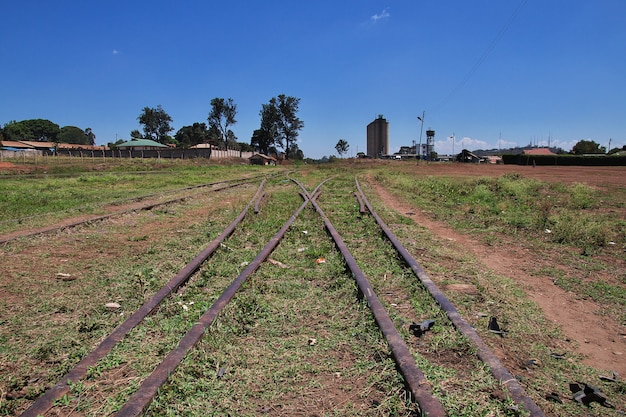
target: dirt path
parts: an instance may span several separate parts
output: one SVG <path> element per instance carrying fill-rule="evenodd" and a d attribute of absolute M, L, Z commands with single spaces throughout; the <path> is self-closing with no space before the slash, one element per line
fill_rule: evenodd
<path fill-rule="evenodd" d="M 592 313 L 598 309 L 598 305 L 593 301 L 576 299 L 573 295 L 554 285 L 552 281 L 542 276 L 529 275 L 519 265 L 536 264 L 537 260 L 530 252 L 521 247 L 508 247 L 488 246 L 468 236 L 458 232 L 442 223 L 431 219 L 428 215 L 418 210 L 391 193 L 370 177 L 369 181 L 384 204 L 428 229 L 436 235 L 458 246 L 459 251 L 468 251 L 487 268 L 499 275 L 510 277 L 526 290 L 529 296 L 543 311 L 547 319 L 558 325 L 568 339 L 578 342 L 573 346 L 577 352 L 585 355 L 584 363 L 599 370 L 614 370 L 626 376 L 626 341 L 621 334 L 625 329 L 609 317 L 601 317 Z"/>

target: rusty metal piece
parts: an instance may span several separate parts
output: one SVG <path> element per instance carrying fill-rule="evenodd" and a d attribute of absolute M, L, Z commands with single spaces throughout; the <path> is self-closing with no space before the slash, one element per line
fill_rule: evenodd
<path fill-rule="evenodd" d="M 477 354 L 481 360 L 489 366 L 493 376 L 506 386 L 510 393 L 513 400 L 530 412 L 531 417 L 546 417 L 543 412 L 525 392 L 517 380 L 503 365 L 491 350 L 483 341 L 473 327 L 463 319 L 455 307 L 440 290 L 405 248 L 389 228 L 373 209 L 360 187 L 357 179 L 355 178 L 356 186 L 370 212 L 389 240 L 395 247 L 406 263 L 413 271 L 430 294 L 444 311 L 457 330 L 471 341 L 477 349 Z"/>
<path fill-rule="evenodd" d="M 376 322 L 387 341 L 395 361 L 412 395 L 424 416 L 438 417 L 447 415 L 441 403 L 431 392 L 431 385 L 418 367 L 404 340 L 400 334 L 375 293 L 365 275 L 360 268 L 339 234 L 316 201 L 312 199 L 311 201 L 314 207 L 323 220 L 337 247 L 343 255 L 348 266 L 352 272 L 359 289 L 366 300 L 374 316 Z"/>
<path fill-rule="evenodd" d="M 265 193 L 262 193 L 257 200 L 254 207 L 254 213 L 257 214 L 260 212 L 260 208 L 259 207 L 261 202 L 265 195 Z"/>
<path fill-rule="evenodd" d="M 360 208 L 359 209 L 360 214 L 364 214 L 368 212 L 367 211 L 362 199 L 359 193 L 355 192 L 354 195 L 357 199 L 359 203 Z"/>
<path fill-rule="evenodd" d="M 42 415 L 54 405 L 54 401 L 60 398 L 70 390 L 69 383 L 78 381 L 85 376 L 89 367 L 96 365 L 98 361 L 108 354 L 117 343 L 124 338 L 126 334 L 136 326 L 159 305 L 159 303 L 186 282 L 215 251 L 225 239 L 233 233 L 237 225 L 242 221 L 249 210 L 254 200 L 258 196 L 266 181 L 263 179 L 253 198 L 244 209 L 217 238 L 212 241 L 207 248 L 200 253 L 154 295 L 151 299 L 146 302 L 134 313 L 99 344 L 92 352 L 88 354 L 54 386 L 37 399 L 29 408 L 22 413 L 22 417 L 34 417 Z"/>
<path fill-rule="evenodd" d="M 142 383 L 138 389 L 118 412 L 115 416 L 122 417 L 139 416 L 149 405 L 159 389 L 167 380 L 187 354 L 200 340 L 206 330 L 212 323 L 220 312 L 234 296 L 236 292 L 251 274 L 252 275 L 276 247 L 290 226 L 301 212 L 308 204 L 310 200 L 306 199 L 296 211 L 282 227 L 270 240 L 256 257 L 226 289 L 181 340 L 178 346 L 167 355 L 164 359 Z"/>

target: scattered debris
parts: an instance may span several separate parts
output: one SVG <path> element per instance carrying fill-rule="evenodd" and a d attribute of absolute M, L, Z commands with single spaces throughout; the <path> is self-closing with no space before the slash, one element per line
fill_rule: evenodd
<path fill-rule="evenodd" d="M 410 331 L 417 337 L 421 337 L 424 333 L 432 328 L 435 323 L 435 320 L 426 320 L 419 324 L 418 324 L 414 322 L 409 326 L 409 331 Z"/>
<path fill-rule="evenodd" d="M 268 258 L 267 261 L 273 265 L 275 265 L 279 267 L 284 269 L 288 268 L 288 266 L 281 262 L 270 258 Z"/>
<path fill-rule="evenodd" d="M 553 232 L 549 229 L 545 229 L 545 233 L 547 234 L 551 234 Z"/>
<path fill-rule="evenodd" d="M 325 258 L 321 257 L 316 260 L 316 264 L 321 264 L 326 263 L 326 262 Z"/>
<path fill-rule="evenodd" d="M 530 359 L 523 362 L 523 366 L 528 370 L 536 368 L 541 366 L 541 364 L 540 360 L 536 359 Z"/>
<path fill-rule="evenodd" d="M 561 354 L 553 352 L 551 352 L 550 355 L 553 358 L 559 360 L 561 360 L 565 358 L 565 353 Z"/>
<path fill-rule="evenodd" d="M 223 377 L 226 371 L 226 369 L 222 367 L 222 368 L 219 369 L 217 374 L 217 378 L 220 379 Z"/>
<path fill-rule="evenodd" d="M 309 248 L 305 247 L 301 247 L 303 248 L 298 248 L 297 251 L 299 253 L 301 253 L 307 250 Z"/>
<path fill-rule="evenodd" d="M 585 383 L 577 382 L 575 383 L 570 383 L 569 385 L 570 389 L 573 394 L 573 399 L 578 402 L 588 406 L 593 402 L 596 402 L 600 404 L 605 407 L 611 408 L 615 408 L 615 406 L 609 402 L 606 397 L 601 391 L 600 389 L 589 385 Z"/>
<path fill-rule="evenodd" d="M 506 331 L 500 328 L 496 318 L 492 316 L 489 321 L 488 328 L 488 330 L 492 332 L 493 333 L 498 334 L 502 336 L 506 335 Z"/>
<path fill-rule="evenodd" d="M 76 279 L 76 277 L 66 273 L 57 273 L 56 276 L 57 279 L 64 281 L 72 281 Z"/>
<path fill-rule="evenodd" d="M 105 306 L 108 310 L 113 311 L 117 310 L 117 309 L 121 308 L 121 305 L 115 302 L 108 302 L 110 303 L 106 303 Z"/>
<path fill-rule="evenodd" d="M 611 382 L 617 382 L 618 380 L 619 375 L 616 371 L 612 371 L 612 375 L 611 376 L 599 375 L 599 378 L 604 381 Z"/>
<path fill-rule="evenodd" d="M 477 317 L 488 317 L 489 315 L 485 313 L 481 312 L 479 312 L 475 315 L 477 315 Z"/>
<path fill-rule="evenodd" d="M 563 403 L 558 393 L 554 392 L 551 393 L 546 395 L 545 398 L 548 400 L 550 400 L 558 403 L 561 404 Z"/>
<path fill-rule="evenodd" d="M 308 341 L 308 345 L 310 346 L 314 346 L 317 342 L 318 341 L 314 338 L 309 338 Z"/>

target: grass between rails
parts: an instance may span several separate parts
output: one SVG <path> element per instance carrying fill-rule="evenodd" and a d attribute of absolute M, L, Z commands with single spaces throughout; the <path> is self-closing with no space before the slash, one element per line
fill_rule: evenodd
<path fill-rule="evenodd" d="M 7 319 L 2 328 L 3 356 L 2 389 L 7 397 L 14 397 L 15 401 L 3 402 L 0 408 L 4 414 L 30 399 L 34 399 L 45 386 L 54 383 L 101 339 L 167 281 L 206 244 L 209 234 L 217 234 L 235 215 L 232 210 L 240 205 L 242 189 L 221 192 L 219 196 L 213 195 L 208 200 L 199 198 L 185 207 L 178 205 L 163 210 L 129 214 L 104 223 L 65 231 L 53 236 L 21 240 L 5 246 L 1 269 L 7 273 L 9 279 L 2 282 L 2 316 Z M 103 305 L 113 301 L 122 305 L 121 313 L 111 313 Z M 65 281 L 56 278 L 56 273 L 69 273 L 73 280 Z M 248 185 L 248 199 L 254 190 Z M 207 212 L 212 218 L 207 222 Z"/>
<path fill-rule="evenodd" d="M 316 214 L 307 208 L 271 257 L 288 267 L 266 263 L 248 282 L 156 398 L 148 415 L 257 415 L 261 412 L 277 415 L 407 415 L 414 414 L 385 345 L 365 306 L 357 301 L 354 284 Z M 1 390 L 19 398 L 1 400 L 0 412 L 10 415 L 36 396 L 41 387 L 55 382 L 66 369 L 124 318 L 101 307 L 108 301 L 119 301 L 125 314 L 135 309 L 233 218 L 248 198 L 241 190 L 220 192 L 219 197 L 200 204 L 201 198 L 148 213 L 131 214 L 106 222 L 44 238 L 27 239 L 4 247 L 3 271 L 6 267 L 16 283 L 0 290 L 14 298 L 3 299 L 2 316 L 10 326 L 2 333 Z M 384 241 L 369 216 L 359 216 L 357 203 L 352 195 L 355 173 L 330 166 L 299 171 L 294 175 L 312 189 L 322 180 L 334 175 L 319 201 L 337 226 L 412 349 L 420 367 L 425 370 L 450 415 L 514 415 L 503 392 L 463 339 L 458 337 Z M 71 394 L 59 402 L 56 412 L 106 416 L 118 408 L 224 287 L 237 275 L 301 202 L 296 186 L 284 179 L 271 182 L 260 215 L 249 215 L 244 224 L 194 279 L 94 368 L 86 380 L 74 384 Z M 471 321 L 496 351 L 499 347 L 516 370 L 527 357 L 539 358 L 543 366 L 518 372 L 523 384 L 548 415 L 604 415 L 602 408 L 583 409 L 570 400 L 562 406 L 542 399 L 548 389 L 562 392 L 567 381 L 590 378 L 595 371 L 577 365 L 576 360 L 559 361 L 548 356 L 558 346 L 559 331 L 544 322 L 539 311 L 512 281 L 485 271 L 465 253 L 439 244 L 429 233 L 402 216 L 381 206 L 367 185 L 360 182 L 380 213 L 428 271 L 453 283 L 460 281 L 475 284 L 479 294 L 449 294 L 463 315 Z M 511 332 L 504 340 L 485 332 L 485 319 L 476 317 L 477 310 L 500 316 Z M 438 322 L 431 332 L 418 340 L 407 332 L 409 322 L 434 317 Z M 602 384 L 612 402 L 623 405 L 624 385 Z M 80 271 L 80 281 L 57 282 L 54 273 Z M 382 170 L 375 171 L 393 187 L 392 176 L 400 182 L 405 175 Z M 38 318 L 46 329 L 32 327 L 28 318 Z M 327 259 L 325 264 L 314 263 L 320 257 Z M 30 272 L 35 259 L 37 274 Z M 613 246 L 604 246 L 594 257 Z M 219 369 L 225 368 L 224 376 L 218 378 Z M 592 274 L 592 266 L 585 266 L 586 273 Z M 564 279 L 574 274 L 563 272 Z"/>
<path fill-rule="evenodd" d="M 250 167 L 238 165 L 228 166 L 191 164 L 187 165 L 171 164 L 148 165 L 153 170 L 131 171 L 76 172 L 71 175 L 60 176 L 52 174 L 23 177 L 17 176 L 0 179 L 0 233 L 4 233 L 22 228 L 48 224 L 61 218 L 79 214 L 103 214 L 105 205 L 120 205 L 126 203 L 128 199 L 152 196 L 174 198 L 180 193 L 189 194 L 184 188 L 247 176 L 263 175 L 280 169 L 259 170 L 259 167 Z"/>

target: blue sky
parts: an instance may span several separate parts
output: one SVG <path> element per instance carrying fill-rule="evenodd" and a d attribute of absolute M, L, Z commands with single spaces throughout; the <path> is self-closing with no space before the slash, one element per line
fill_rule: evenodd
<path fill-rule="evenodd" d="M 626 144 L 626 0 L 447 0 L 436 1 L 410 0 L 231 1 L 187 0 L 167 1 L 63 1 L 23 0 L 3 3 L 0 30 L 0 123 L 43 117 L 58 124 L 92 128 L 98 144 L 129 138 L 130 130 L 140 129 L 137 119 L 143 108 L 161 106 L 172 117 L 175 130 L 195 122 L 206 122 L 212 97 L 233 97 L 239 112 L 233 130 L 239 141 L 249 142 L 253 131 L 260 126 L 260 106 L 281 93 L 301 98 L 299 115 L 305 124 L 298 141 L 306 156 L 315 158 L 336 154 L 334 147 L 339 139 L 348 140 L 351 156 L 366 148 L 366 125 L 382 114 L 390 123 L 390 151 L 419 140 L 421 125 L 417 117 L 425 114 L 423 142 L 427 128 L 435 130 L 435 150 L 442 155 L 464 147 L 470 149 L 549 144 L 569 150 L 580 139 L 591 139 L 604 146 L 620 147 Z"/>

